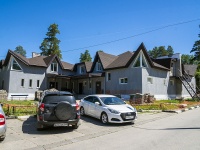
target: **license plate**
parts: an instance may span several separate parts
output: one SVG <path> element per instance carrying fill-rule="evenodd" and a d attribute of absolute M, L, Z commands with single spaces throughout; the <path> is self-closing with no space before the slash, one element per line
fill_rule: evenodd
<path fill-rule="evenodd" d="M 58 123 L 54 124 L 54 127 L 64 126 L 68 126 L 68 123 Z"/>
<path fill-rule="evenodd" d="M 126 119 L 133 119 L 135 117 L 133 116 L 126 116 Z"/>

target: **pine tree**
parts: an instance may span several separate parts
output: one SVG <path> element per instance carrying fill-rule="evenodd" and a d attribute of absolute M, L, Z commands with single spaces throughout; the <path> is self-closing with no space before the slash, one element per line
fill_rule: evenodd
<path fill-rule="evenodd" d="M 26 51 L 23 47 L 19 45 L 19 46 L 16 47 L 14 51 L 15 52 L 20 54 L 25 57 L 26 57 Z"/>
<path fill-rule="evenodd" d="M 80 62 L 91 62 L 92 60 L 92 59 L 88 50 L 87 50 L 83 53 L 81 53 L 80 60 Z"/>
<path fill-rule="evenodd" d="M 44 38 L 44 39 L 42 43 L 41 44 L 40 48 L 42 52 L 41 51 L 41 55 L 46 56 L 52 55 L 55 54 L 61 59 L 62 59 L 62 56 L 61 51 L 59 47 L 60 39 L 59 41 L 56 37 L 56 34 L 60 34 L 60 31 L 58 29 L 58 25 L 54 23 L 55 24 L 51 24 L 48 29 L 48 33 L 47 31 L 46 36 L 48 37 Z"/>

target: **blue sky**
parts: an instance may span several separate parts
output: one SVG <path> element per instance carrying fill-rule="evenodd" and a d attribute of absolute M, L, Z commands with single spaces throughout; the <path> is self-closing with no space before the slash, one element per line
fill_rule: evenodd
<path fill-rule="evenodd" d="M 61 40 L 60 47 L 64 61 L 74 64 L 79 62 L 80 53 L 83 53 L 87 48 L 93 58 L 97 50 L 102 50 L 107 53 L 117 55 L 129 50 L 130 51 L 135 51 L 142 41 L 148 50 L 152 50 L 154 46 L 166 46 L 171 45 L 176 53 L 189 54 L 195 41 L 199 40 L 198 35 L 200 32 L 199 24 L 200 25 L 200 0 L 0 0 L 0 59 L 4 59 L 7 53 L 8 49 L 15 50 L 16 46 L 21 45 L 27 51 L 27 57 L 31 57 L 32 52 L 41 52 L 39 47 L 46 35 L 45 35 L 50 24 L 55 23 L 57 24 L 61 34 L 56 37 Z M 150 31 L 173 24 L 179 24 L 151 32 Z M 106 44 L 99 44 L 126 38 L 127 37 L 133 37 Z M 190 21 L 191 20 L 197 20 L 186 23 L 180 24 L 178 23 Z M 92 47 L 93 45 L 99 45 Z"/>

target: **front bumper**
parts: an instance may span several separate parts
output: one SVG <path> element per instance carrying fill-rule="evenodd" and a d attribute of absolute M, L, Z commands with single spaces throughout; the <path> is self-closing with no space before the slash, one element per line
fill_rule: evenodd
<path fill-rule="evenodd" d="M 111 123 L 122 123 L 135 122 L 133 121 L 137 120 L 137 112 L 126 112 L 117 114 L 111 113 L 109 113 L 108 116 L 108 121 Z M 133 116 L 133 118 L 130 117 Z"/>

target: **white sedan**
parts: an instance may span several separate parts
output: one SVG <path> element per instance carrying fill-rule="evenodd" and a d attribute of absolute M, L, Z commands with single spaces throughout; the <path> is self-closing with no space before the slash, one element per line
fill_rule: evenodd
<path fill-rule="evenodd" d="M 111 95 L 99 94 L 101 95 L 91 95 L 87 96 L 80 101 L 80 114 L 83 115 L 88 115 L 99 119 L 105 124 L 109 122 L 112 123 L 119 123 L 132 122 L 132 124 L 137 117 L 137 113 L 136 109 L 131 106 L 127 104 L 119 98 L 115 96 Z"/>

